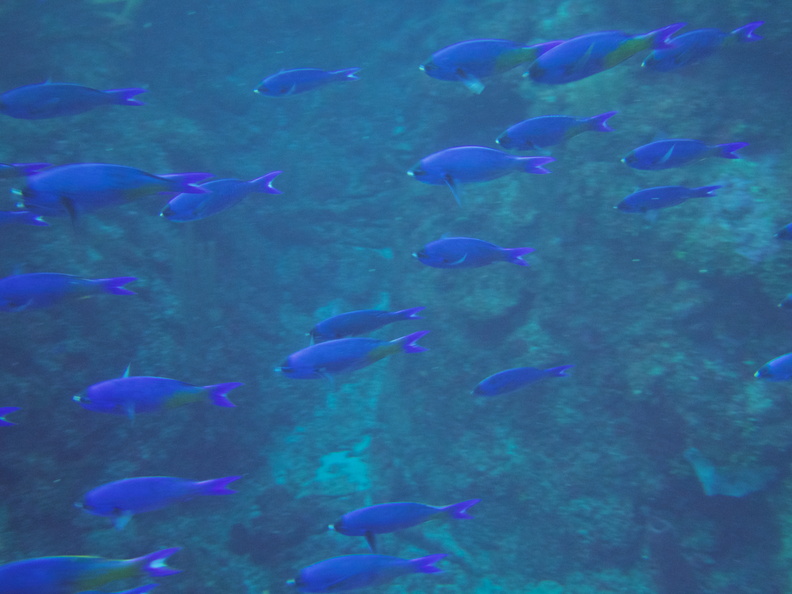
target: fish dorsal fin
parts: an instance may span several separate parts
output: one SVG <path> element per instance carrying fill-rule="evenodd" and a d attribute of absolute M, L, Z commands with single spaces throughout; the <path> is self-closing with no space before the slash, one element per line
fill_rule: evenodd
<path fill-rule="evenodd" d="M 131 362 L 130 362 L 124 372 L 121 377 L 123 378 L 127 378 L 130 376 L 131 366 Z"/>

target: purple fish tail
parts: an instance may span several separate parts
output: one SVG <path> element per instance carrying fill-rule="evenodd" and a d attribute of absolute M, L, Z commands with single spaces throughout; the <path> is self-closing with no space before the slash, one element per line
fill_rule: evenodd
<path fill-rule="evenodd" d="M 282 192 L 271 185 L 275 178 L 283 172 L 281 171 L 274 171 L 248 182 L 253 191 L 257 192 L 273 194 L 281 194 Z"/>
<path fill-rule="evenodd" d="M 416 344 L 417 340 L 418 340 L 430 332 L 428 331 L 420 331 L 398 338 L 390 342 L 394 342 L 399 344 L 405 353 L 415 353 L 425 351 L 429 349 Z"/>
<path fill-rule="evenodd" d="M 350 68 L 331 72 L 329 73 L 339 80 L 359 80 L 359 77 L 355 74 L 361 70 L 361 68 Z"/>
<path fill-rule="evenodd" d="M 732 31 L 730 35 L 740 42 L 749 42 L 761 40 L 763 37 L 759 35 L 755 34 L 755 30 L 759 27 L 764 24 L 764 21 L 755 21 L 747 24 Z"/>
<path fill-rule="evenodd" d="M 391 314 L 394 319 L 402 320 L 413 319 L 423 319 L 423 317 L 415 314 L 425 309 L 425 307 L 415 307 L 407 309 L 394 312 Z"/>
<path fill-rule="evenodd" d="M 617 114 L 617 111 L 611 111 L 588 118 L 587 122 L 589 126 L 589 130 L 593 131 L 610 132 L 615 130 L 607 125 L 607 120 Z"/>
<path fill-rule="evenodd" d="M 46 163 L 16 163 L 11 166 L 17 169 L 19 175 L 23 176 L 27 176 L 32 175 L 47 167 L 48 167 L 52 164 Z"/>
<path fill-rule="evenodd" d="M 651 45 L 650 44 L 651 49 L 667 49 L 673 47 L 673 42 L 670 38 L 672 35 L 687 25 L 684 23 L 676 23 L 650 32 L 643 36 L 650 39 Z"/>
<path fill-rule="evenodd" d="M 137 277 L 115 277 L 117 278 L 99 279 L 95 281 L 101 285 L 104 292 L 117 295 L 135 295 L 136 293 L 130 290 L 123 288 L 123 285 L 136 281 Z"/>
<path fill-rule="evenodd" d="M 529 266 L 531 265 L 520 257 L 536 251 L 534 248 L 526 247 L 521 247 L 519 248 L 503 248 L 502 251 L 505 257 L 505 261 L 522 266 Z"/>
<path fill-rule="evenodd" d="M 158 175 L 157 177 L 170 181 L 172 186 L 166 190 L 170 192 L 187 193 L 192 193 L 199 194 L 208 193 L 208 191 L 198 186 L 192 185 L 214 176 L 209 173 L 179 173 L 177 174 L 172 174 Z"/>
<path fill-rule="evenodd" d="M 161 550 L 129 561 L 133 564 L 141 566 L 141 570 L 146 574 L 153 577 L 165 576 L 179 573 L 182 571 L 171 568 L 166 565 L 167 558 L 181 550 L 181 547 L 176 547 Z"/>
<path fill-rule="evenodd" d="M 3 417 L 8 414 L 20 410 L 20 407 L 0 407 L 0 426 L 11 426 L 16 424 L 8 421 Z"/>
<path fill-rule="evenodd" d="M 556 160 L 554 158 L 541 156 L 542 157 L 514 157 L 526 173 L 539 174 L 547 174 L 551 172 L 542 166 Z"/>
<path fill-rule="evenodd" d="M 410 560 L 410 563 L 413 568 L 415 573 L 440 573 L 444 571 L 433 565 L 448 556 L 447 554 L 436 554 Z"/>
<path fill-rule="evenodd" d="M 716 156 L 729 159 L 738 159 L 741 157 L 733 153 L 736 151 L 744 147 L 748 146 L 748 143 L 741 142 L 729 143 L 714 146 L 717 151 L 715 155 Z"/>
<path fill-rule="evenodd" d="M 475 517 L 467 513 L 468 509 L 482 500 L 480 499 L 474 499 L 465 501 L 448 506 L 443 509 L 456 519 L 471 519 Z"/>
<path fill-rule="evenodd" d="M 573 365 L 565 365 L 546 369 L 545 372 L 549 377 L 567 377 L 568 375 L 567 373 L 563 373 L 567 370 L 575 366 Z"/>
<path fill-rule="evenodd" d="M 715 185 L 713 186 L 707 186 L 695 188 L 691 188 L 691 197 L 706 197 L 715 196 L 714 192 L 723 186 Z"/>
<path fill-rule="evenodd" d="M 201 487 L 201 493 L 204 495 L 223 495 L 236 493 L 237 492 L 227 487 L 228 484 L 243 477 L 241 476 L 232 476 L 198 482 L 197 485 Z"/>
<path fill-rule="evenodd" d="M 104 91 L 104 93 L 112 96 L 114 104 L 140 106 L 145 104 L 142 102 L 131 98 L 137 95 L 146 92 L 146 89 L 138 88 L 125 88 L 123 89 L 113 89 Z"/>
<path fill-rule="evenodd" d="M 208 390 L 210 399 L 214 405 L 222 407 L 235 407 L 236 405 L 231 402 L 227 397 L 227 393 L 245 384 L 235 382 L 225 383 L 214 385 L 205 386 L 204 389 Z"/>

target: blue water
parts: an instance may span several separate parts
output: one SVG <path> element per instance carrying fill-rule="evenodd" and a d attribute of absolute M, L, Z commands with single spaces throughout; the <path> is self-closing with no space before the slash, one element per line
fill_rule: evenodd
<path fill-rule="evenodd" d="M 4 227 L 0 232 L 1 273 L 60 272 L 90 278 L 136 276 L 136 297 L 104 296 L 39 311 L 4 313 L 0 327 L 0 406 L 20 406 L 0 431 L 0 563 L 55 554 L 132 558 L 171 546 L 185 547 L 169 563 L 185 572 L 159 579 L 161 593 L 282 593 L 300 568 L 333 556 L 368 552 L 363 540 L 325 531 L 341 514 L 359 507 L 396 500 L 441 505 L 481 497 L 471 520 L 431 524 L 379 538 L 383 553 L 409 558 L 448 552 L 443 574 L 404 577 L 377 592 L 692 593 L 690 583 L 673 577 L 693 572 L 697 592 L 743 594 L 792 592 L 789 575 L 791 498 L 787 470 L 792 439 L 789 384 L 759 382 L 752 374 L 764 363 L 791 350 L 792 313 L 776 306 L 790 290 L 791 245 L 772 236 L 790 220 L 790 8 L 783 2 L 658 1 L 643 7 L 623 0 L 526 2 L 161 0 L 116 3 L 5 0 L 0 6 L 0 92 L 50 79 L 104 89 L 145 86 L 144 107 L 103 108 L 68 118 L 27 121 L 0 115 L 0 162 L 115 163 L 158 173 L 202 171 L 247 180 L 278 169 L 280 195 L 256 195 L 214 218 L 178 225 L 157 216 L 168 198 L 152 197 L 47 227 Z M 613 69 L 568 85 L 539 85 L 521 77 L 520 67 L 489 80 L 483 94 L 425 76 L 417 67 L 442 46 L 481 36 L 539 43 L 612 28 L 640 34 L 678 21 L 726 31 L 762 19 L 762 42 L 732 45 L 697 65 L 664 74 L 640 69 L 645 51 Z M 465 187 L 461 208 L 446 187 L 420 184 L 405 174 L 421 157 L 456 145 L 494 145 L 497 135 L 521 119 L 554 113 L 587 117 L 614 110 L 613 133 L 585 133 L 552 151 L 551 175 L 516 175 Z M 274 371 L 289 354 L 308 345 L 307 331 L 321 319 L 355 309 L 402 309 L 419 306 L 425 318 L 376 331 L 383 340 L 426 329 L 425 353 L 397 355 L 333 381 L 288 380 Z M 132 374 L 174 378 L 199 385 L 244 381 L 233 397 L 236 409 L 194 405 L 130 419 L 85 411 L 70 398 L 92 384 L 120 376 L 131 361 Z M 135 517 L 124 531 L 71 505 L 95 486 L 126 477 L 160 475 L 205 479 L 243 474 L 232 497 L 203 498 Z M 532 246 L 528 268 L 499 263 L 482 269 L 446 270 L 423 267 L 410 254 L 444 235 L 477 237 L 507 247 Z M 661 138 L 694 138 L 710 143 L 747 142 L 739 160 L 709 159 L 682 169 L 637 172 L 618 161 L 633 148 Z M 774 467 L 778 478 L 745 497 L 706 496 L 683 452 L 693 446 L 721 469 Z M 297 67 L 360 68 L 359 79 L 276 100 L 252 93 L 264 76 Z M 646 218 L 613 209 L 625 195 L 653 185 L 724 186 L 713 198 L 697 198 Z M 501 398 L 476 398 L 469 393 L 484 378 L 505 368 L 574 365 L 568 378 L 550 379 Z M 673 536 L 661 541 L 646 529 L 654 521 L 673 525 Z M 148 582 L 142 578 L 105 586 L 111 593 Z M 5 193 L 23 180 L 1 180 Z M 12 210 L 16 199 L 9 193 L 1 209 Z"/>

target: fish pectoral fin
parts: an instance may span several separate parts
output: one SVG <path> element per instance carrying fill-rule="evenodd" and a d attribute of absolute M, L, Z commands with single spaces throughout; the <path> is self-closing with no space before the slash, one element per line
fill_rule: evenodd
<path fill-rule="evenodd" d="M 24 311 L 31 304 L 33 300 L 29 298 L 28 300 L 20 303 L 11 303 L 6 307 L 7 311 L 16 312 Z"/>
<path fill-rule="evenodd" d="M 485 86 L 478 78 L 460 68 L 459 67 L 456 71 L 457 76 L 467 89 L 476 94 L 480 94 L 484 90 Z"/>
<path fill-rule="evenodd" d="M 461 264 L 466 260 L 468 254 L 464 254 L 461 258 L 457 260 L 452 262 L 448 262 L 449 267 L 450 266 L 455 266 Z"/>
<path fill-rule="evenodd" d="M 675 147 L 676 146 L 672 144 L 668 151 L 665 154 L 659 161 L 659 163 L 666 163 L 671 157 L 673 151 Z"/>
<path fill-rule="evenodd" d="M 123 530 L 132 518 L 133 514 L 132 512 L 127 510 L 128 511 L 119 511 L 116 517 L 114 522 L 114 526 L 116 530 Z"/>
<path fill-rule="evenodd" d="M 461 190 L 451 175 L 447 174 L 443 176 L 444 181 L 451 191 L 458 205 L 461 207 Z"/>
<path fill-rule="evenodd" d="M 73 200 L 67 197 L 60 197 L 59 200 L 60 203 L 67 212 L 71 220 L 73 226 L 76 226 L 78 216 Z"/>
<path fill-rule="evenodd" d="M 368 545 L 372 554 L 377 552 L 376 535 L 370 531 L 367 531 L 364 536 Z"/>
<path fill-rule="evenodd" d="M 123 407 L 124 413 L 128 416 L 130 420 L 134 422 L 135 418 L 135 408 L 134 403 L 130 402 L 127 402 Z"/>

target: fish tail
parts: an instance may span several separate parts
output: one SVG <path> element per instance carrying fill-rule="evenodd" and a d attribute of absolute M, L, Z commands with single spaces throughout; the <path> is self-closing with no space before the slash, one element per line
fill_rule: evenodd
<path fill-rule="evenodd" d="M 227 397 L 227 393 L 245 384 L 234 382 L 230 383 L 225 383 L 214 385 L 205 386 L 204 389 L 209 391 L 209 397 L 214 405 L 222 407 L 236 407 Z"/>
<path fill-rule="evenodd" d="M 361 68 L 350 68 L 331 72 L 331 74 L 340 80 L 359 80 L 359 77 L 355 74 L 361 70 Z"/>
<path fill-rule="evenodd" d="M 419 331 L 414 333 L 398 338 L 391 342 L 400 346 L 405 353 L 414 353 L 426 351 L 428 349 L 415 343 L 422 337 L 429 333 L 429 331 Z"/>
<path fill-rule="evenodd" d="M 451 515 L 454 519 L 471 519 L 475 517 L 467 513 L 467 510 L 482 500 L 480 499 L 473 499 L 471 500 L 465 501 L 445 507 L 443 511 L 445 511 Z"/>
<path fill-rule="evenodd" d="M 393 317 L 400 320 L 415 319 L 423 319 L 423 317 L 415 314 L 425 309 L 425 307 L 415 307 L 407 309 L 394 312 L 392 314 Z"/>
<path fill-rule="evenodd" d="M 741 157 L 733 153 L 736 151 L 749 145 L 748 143 L 740 142 L 735 143 L 729 143 L 717 145 L 714 147 L 716 150 L 716 156 L 729 159 L 738 159 Z"/>
<path fill-rule="evenodd" d="M 723 186 L 717 185 L 713 186 L 707 186 L 695 188 L 691 188 L 691 197 L 704 197 L 715 196 L 714 192 Z"/>
<path fill-rule="evenodd" d="M 730 34 L 733 38 L 740 42 L 748 42 L 761 40 L 763 37 L 759 35 L 755 34 L 755 30 L 759 27 L 764 24 L 764 21 L 755 21 L 747 24 L 732 31 Z"/>
<path fill-rule="evenodd" d="M 573 365 L 562 365 L 564 366 L 553 367 L 546 370 L 545 371 L 549 376 L 554 377 L 567 377 L 568 375 L 567 373 L 563 373 L 567 370 L 575 366 Z"/>
<path fill-rule="evenodd" d="M 589 126 L 589 130 L 593 131 L 610 132 L 615 130 L 607 125 L 607 120 L 617 114 L 617 111 L 611 111 L 588 118 L 587 122 Z"/>
<path fill-rule="evenodd" d="M 16 424 L 8 421 L 3 417 L 8 414 L 20 410 L 20 407 L 2 407 L 0 410 L 0 426 L 11 426 Z"/>
<path fill-rule="evenodd" d="M 17 163 L 12 165 L 12 167 L 16 168 L 21 176 L 27 176 L 32 175 L 47 167 L 51 165 L 50 163 Z"/>
<path fill-rule="evenodd" d="M 547 174 L 551 172 L 542 166 L 556 160 L 551 157 L 541 156 L 539 157 L 516 157 L 522 168 L 526 173 L 539 174 Z"/>
<path fill-rule="evenodd" d="M 165 576 L 179 573 L 182 571 L 171 568 L 166 565 L 167 558 L 181 550 L 181 546 L 158 551 L 145 556 L 130 560 L 130 563 L 136 566 L 141 566 L 142 571 L 149 576 L 156 577 Z"/>
<path fill-rule="evenodd" d="M 157 177 L 167 180 L 171 183 L 171 187 L 166 190 L 170 192 L 189 193 L 195 193 L 197 194 L 208 193 L 208 191 L 194 184 L 214 176 L 209 173 L 179 173 L 177 174 L 172 174 L 158 175 Z"/>
<path fill-rule="evenodd" d="M 503 248 L 502 251 L 507 262 L 523 266 L 530 266 L 529 263 L 522 259 L 522 256 L 526 255 L 535 251 L 535 248 L 525 247 L 520 247 L 518 248 Z"/>
<path fill-rule="evenodd" d="M 206 495 L 218 495 L 233 494 L 237 492 L 227 487 L 228 484 L 243 477 L 241 476 L 232 476 L 198 482 L 197 484 L 201 489 L 201 494 Z"/>
<path fill-rule="evenodd" d="M 272 183 L 276 177 L 282 173 L 282 171 L 274 171 L 250 181 L 249 183 L 253 190 L 257 192 L 273 194 L 281 194 L 282 192 L 272 186 Z"/>
<path fill-rule="evenodd" d="M 98 279 L 94 281 L 100 284 L 104 292 L 117 295 L 133 295 L 137 293 L 130 290 L 123 288 L 123 285 L 136 281 L 137 277 L 115 277 L 117 278 Z"/>
<path fill-rule="evenodd" d="M 132 98 L 137 95 L 146 92 L 146 89 L 138 88 L 126 88 L 122 89 L 113 89 L 104 91 L 105 94 L 112 96 L 114 104 L 140 106 L 145 104 Z"/>
<path fill-rule="evenodd" d="M 413 568 L 415 573 L 440 573 L 443 571 L 433 565 L 448 556 L 447 554 L 436 554 L 410 560 L 410 563 Z"/>

